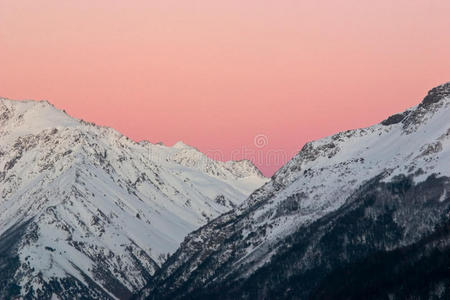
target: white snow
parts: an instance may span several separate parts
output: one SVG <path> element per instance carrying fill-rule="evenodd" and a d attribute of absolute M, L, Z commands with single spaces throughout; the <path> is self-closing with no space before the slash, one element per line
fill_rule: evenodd
<path fill-rule="evenodd" d="M 27 238 L 21 243 L 19 253 L 23 265 L 19 271 L 25 274 L 21 282 L 23 292 L 31 286 L 38 289 L 40 284 L 36 276 L 40 271 L 45 281 L 70 275 L 85 283 L 82 272 L 95 279 L 94 269 L 98 266 L 98 259 L 125 286 L 132 292 L 146 284 L 141 270 L 136 266 L 131 254 L 135 255 L 148 272 L 153 273 L 156 267 L 163 262 L 167 254 L 173 252 L 188 233 L 242 202 L 254 190 L 267 181 L 252 164 L 245 162 L 222 162 L 212 160 L 194 148 L 180 142 L 171 147 L 144 142 L 136 143 L 112 129 L 73 119 L 47 102 L 0 100 L 0 210 L 0 235 L 16 223 L 31 219 L 36 226 L 29 226 L 28 235 L 35 234 L 35 238 Z M 214 198 L 222 194 L 226 200 L 225 204 L 217 203 Z"/>
<path fill-rule="evenodd" d="M 426 108 L 415 106 L 408 110 L 416 113 L 417 120 L 407 120 L 410 124 L 399 123 L 387 126 L 379 124 L 366 128 L 347 131 L 309 143 L 302 151 L 275 174 L 275 179 L 264 186 L 237 209 L 236 214 L 244 214 L 256 203 L 270 198 L 250 214 L 251 221 L 244 228 L 244 238 L 251 233 L 265 229 L 264 240 L 258 240 L 246 247 L 247 254 L 235 264 L 261 257 L 260 265 L 269 260 L 272 254 L 258 250 L 262 248 L 267 249 L 276 244 L 278 240 L 342 206 L 355 190 L 365 182 L 384 172 L 389 174 L 382 180 L 389 181 L 399 174 L 413 175 L 416 182 L 424 181 L 431 174 L 450 176 L 450 96 Z M 276 215 L 283 201 L 295 195 L 300 195 L 299 208 L 295 213 Z"/>

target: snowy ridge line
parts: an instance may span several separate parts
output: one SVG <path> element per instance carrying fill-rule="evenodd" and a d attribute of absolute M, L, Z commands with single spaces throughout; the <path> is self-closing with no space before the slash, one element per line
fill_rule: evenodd
<path fill-rule="evenodd" d="M 113 129 L 74 119 L 47 102 L 0 100 L 0 235 L 24 220 L 31 220 L 23 234 L 17 233 L 17 252 L 13 255 L 20 263 L 11 267 L 14 271 L 6 283 L 19 286 L 18 293 L 2 297 L 17 296 L 46 297 L 54 294 L 64 298 L 78 297 L 99 298 L 126 298 L 147 284 L 153 274 L 189 232 L 241 203 L 254 190 L 268 181 L 251 162 L 222 162 L 212 160 L 194 148 L 180 143 L 171 148 L 146 142 L 136 143 Z"/>
<path fill-rule="evenodd" d="M 381 174 L 386 174 L 377 184 L 387 184 L 402 178 L 410 179 L 413 185 L 425 186 L 435 178 L 450 178 L 450 82 L 429 91 L 420 104 L 370 127 L 345 131 L 308 143 L 263 186 L 251 194 L 248 199 L 234 209 L 188 235 L 177 251 L 157 274 L 154 285 L 143 291 L 142 295 L 150 297 L 153 292 L 160 296 L 188 295 L 197 288 L 202 291 L 230 280 L 243 280 L 250 277 L 263 266 L 269 263 L 288 242 L 290 237 L 317 221 L 339 210 L 363 186 Z M 401 215 L 397 220 L 401 228 L 411 236 L 401 243 L 411 243 L 432 226 L 428 224 L 415 234 L 404 220 L 407 216 Z M 447 192 L 444 188 L 439 200 Z M 315 251 L 312 245 L 310 251 Z"/>

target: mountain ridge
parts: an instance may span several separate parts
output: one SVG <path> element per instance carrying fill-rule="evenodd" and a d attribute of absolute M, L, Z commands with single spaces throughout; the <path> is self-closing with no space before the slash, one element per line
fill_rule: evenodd
<path fill-rule="evenodd" d="M 25 104 L 22 106 L 31 105 L 33 106 L 26 109 L 31 109 L 40 106 L 40 108 L 48 108 L 52 109 L 60 115 L 59 117 L 66 117 L 70 124 L 74 126 L 79 125 L 78 123 L 95 126 L 106 130 L 115 132 L 122 137 L 130 140 L 138 144 L 157 146 L 162 146 L 162 147 L 179 149 L 190 150 L 206 155 L 197 148 L 187 144 L 181 140 L 175 143 L 171 146 L 167 146 L 160 142 L 153 143 L 148 140 L 135 141 L 131 139 L 111 126 L 103 125 L 99 125 L 93 122 L 88 122 L 82 119 L 75 118 L 71 116 L 63 109 L 58 108 L 48 100 L 15 100 L 4 97 L 0 97 L 0 101 L 4 109 L 16 105 L 19 103 Z M 255 166 L 251 160 L 245 159 L 238 160 L 233 160 L 223 161 L 224 163 L 235 164 L 241 163 L 246 164 L 250 164 L 254 172 L 264 177 L 260 170 Z M 48 123 L 43 126 L 51 128 L 60 126 L 61 127 L 68 126 L 57 122 L 53 122 L 54 126 L 53 127 Z M 0 121 L 7 116 L 8 110 L 1 112 Z M 22 113 L 26 113 L 26 111 L 22 111 Z"/>
<path fill-rule="evenodd" d="M 11 258 L 7 268 L 15 271 L 10 276 L 0 279 L 0 299 L 16 295 L 31 297 L 50 297 L 54 294 L 66 299 L 75 296 L 102 298 L 126 298 L 145 285 L 170 252 L 174 251 L 185 235 L 210 219 L 232 208 L 245 199 L 252 190 L 267 181 L 255 167 L 247 163 L 234 165 L 213 160 L 191 147 L 180 149 L 133 141 L 113 129 L 74 119 L 47 102 L 19 101 L 0 99 L 0 210 L 0 237 L 13 236 L 17 251 L 2 253 Z"/>
<path fill-rule="evenodd" d="M 315 274 L 327 274 L 327 263 L 336 266 L 335 261 L 346 262 L 345 253 L 355 246 L 369 256 L 375 248 L 382 252 L 392 250 L 375 244 L 384 242 L 371 236 L 385 226 L 387 234 L 396 235 L 397 239 L 392 245 L 394 250 L 414 243 L 433 232 L 433 228 L 449 217 L 450 169 L 447 162 L 450 158 L 450 84 L 446 83 L 431 90 L 420 104 L 370 127 L 345 131 L 322 139 L 307 143 L 296 156 L 276 172 L 269 182 L 254 192 L 241 205 L 188 235 L 177 251 L 156 274 L 151 286 L 144 290 L 139 297 L 155 299 L 199 299 L 217 297 L 224 299 L 249 298 L 263 299 L 280 298 L 307 299 L 315 292 L 315 287 L 300 284 L 307 278 L 308 268 Z M 358 237 L 345 248 L 345 238 L 332 246 L 343 250 L 334 256 L 330 252 L 330 241 L 345 234 L 346 230 L 352 230 Z M 347 220 L 341 231 L 332 236 L 324 229 L 319 229 L 315 236 L 312 228 L 322 221 L 329 228 L 340 227 L 338 220 Z M 364 233 L 353 227 L 351 222 L 359 222 L 374 230 Z M 410 209 L 407 199 L 413 199 L 418 208 L 410 217 L 404 212 Z M 406 221 L 409 217 L 411 223 L 421 226 L 414 230 Z M 377 223 L 378 214 L 384 217 L 383 223 Z M 367 186 L 365 194 L 361 194 L 358 188 Z M 355 202 L 350 210 L 345 209 L 346 204 Z M 414 198 L 412 191 L 416 191 L 422 198 Z M 301 230 L 306 230 L 312 234 L 306 237 Z M 366 195 L 373 195 L 373 200 L 368 200 Z M 291 283 L 283 286 L 280 280 Z M 349 217 L 362 213 L 362 217 Z M 346 239 L 355 238 L 349 233 Z M 320 282 L 320 277 L 310 276 Z M 290 279 L 294 274 L 298 280 Z M 297 292 L 288 293 L 289 288 Z M 421 187 L 430 182 L 426 189 Z M 364 239 L 371 240 L 366 245 Z"/>
<path fill-rule="evenodd" d="M 249 161 L 233 162 L 216 162 L 181 141 L 170 147 L 143 141 L 136 143 L 112 129 L 58 115 L 54 118 L 42 118 L 30 128 L 28 118 L 36 117 L 36 111 L 20 108 L 14 115 L 0 98 L 0 139 L 8 142 L 0 145 L 0 265 L 4 271 L 0 276 L 0 299 L 21 295 L 30 298 L 77 298 L 126 299 L 131 297 L 157 299 L 266 299 L 281 298 L 292 299 L 381 298 L 402 299 L 414 296 L 443 298 L 450 297 L 450 234 L 450 166 L 450 82 L 431 89 L 419 104 L 369 127 L 345 131 L 305 144 L 298 154 L 276 172 L 268 182 Z M 45 102 L 30 103 L 39 107 L 42 116 L 56 108 Z"/>

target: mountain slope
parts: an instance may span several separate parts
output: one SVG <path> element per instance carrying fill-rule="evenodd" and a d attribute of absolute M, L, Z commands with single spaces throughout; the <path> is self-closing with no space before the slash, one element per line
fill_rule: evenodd
<path fill-rule="evenodd" d="M 175 250 L 186 234 L 242 202 L 251 192 L 266 181 L 257 168 L 248 161 L 222 162 L 212 160 L 195 149 L 180 142 L 171 147 L 144 142 L 136 143 L 112 129 L 73 119 L 47 102 L 0 100 L 0 255 L 1 259 L 0 298 L 8 298 L 15 295 L 45 298 L 55 295 L 68 299 L 74 297 L 127 298 L 145 285 L 167 256 Z"/>
<path fill-rule="evenodd" d="M 393 276 L 386 289 L 378 294 L 369 292 L 378 286 L 369 284 L 378 278 L 362 267 L 361 262 L 367 261 L 373 265 L 376 257 L 382 256 L 390 259 L 402 252 L 408 255 L 397 264 L 385 264 L 383 272 L 394 271 L 404 274 L 416 264 L 427 262 L 432 263 L 437 278 L 417 293 L 429 296 L 444 297 L 450 293 L 448 272 L 449 262 L 445 257 L 450 254 L 448 231 L 450 206 L 450 82 L 431 90 L 419 105 L 369 128 L 346 131 L 305 145 L 299 153 L 273 176 L 271 181 L 256 191 L 238 207 L 214 220 L 188 236 L 174 255 L 165 263 L 152 282 L 139 296 L 155 299 L 212 299 L 271 299 L 275 298 L 302 299 L 336 299 L 346 294 L 347 298 L 405 298 L 419 286 L 403 286 Z M 363 283 L 364 279 L 371 280 L 359 288 L 338 289 L 339 284 L 346 284 L 345 280 L 338 276 L 345 273 L 356 282 Z M 428 271 L 419 267 L 422 276 Z M 443 228 L 440 237 L 437 228 Z"/>

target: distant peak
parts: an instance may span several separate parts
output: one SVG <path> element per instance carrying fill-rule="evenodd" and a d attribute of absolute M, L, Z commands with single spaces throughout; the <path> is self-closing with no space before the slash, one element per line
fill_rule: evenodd
<path fill-rule="evenodd" d="M 253 168 L 253 167 L 257 169 L 256 165 L 250 160 L 248 159 L 243 159 L 239 160 L 233 161 L 234 163 L 239 165 L 251 167 Z"/>
<path fill-rule="evenodd" d="M 430 90 L 426 96 L 421 103 L 420 106 L 426 108 L 431 105 L 431 104 L 436 103 L 445 98 L 450 96 L 450 82 L 446 83 L 438 86 Z"/>
<path fill-rule="evenodd" d="M 240 177 L 245 177 L 249 176 L 254 175 L 258 176 L 262 178 L 266 178 L 265 177 L 256 165 L 250 160 L 246 159 L 242 159 L 242 160 L 233 161 L 233 160 L 226 162 L 225 164 L 229 166 L 232 173 L 237 176 Z"/>
<path fill-rule="evenodd" d="M 192 147 L 186 144 L 182 141 L 179 141 L 172 146 L 172 147 L 178 149 L 191 149 Z"/>

